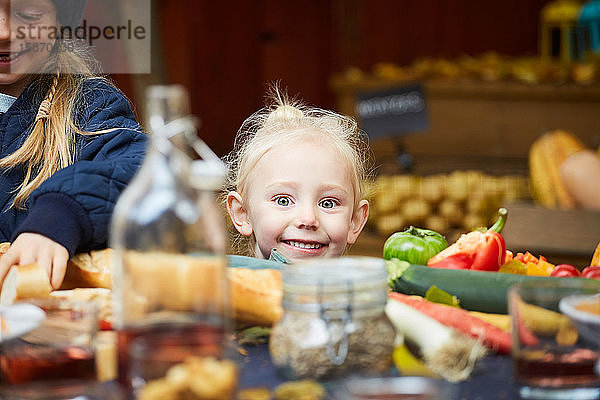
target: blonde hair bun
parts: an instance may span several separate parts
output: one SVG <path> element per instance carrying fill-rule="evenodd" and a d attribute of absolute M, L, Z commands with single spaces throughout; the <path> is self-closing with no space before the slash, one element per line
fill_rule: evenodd
<path fill-rule="evenodd" d="M 296 120 L 300 119 L 305 115 L 302 111 L 293 105 L 288 104 L 284 104 L 277 107 L 269 116 L 266 121 L 265 125 L 269 125 L 274 122 L 280 121 L 291 120 Z"/>

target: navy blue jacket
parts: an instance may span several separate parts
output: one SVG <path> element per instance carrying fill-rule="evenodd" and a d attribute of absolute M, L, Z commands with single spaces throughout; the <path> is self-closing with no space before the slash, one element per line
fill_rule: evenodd
<path fill-rule="evenodd" d="M 24 170 L 21 166 L 0 172 L 0 242 L 13 241 L 20 233 L 27 232 L 39 233 L 64 246 L 71 255 L 78 252 L 107 246 L 109 226 L 114 206 L 120 194 L 140 166 L 146 150 L 146 135 L 142 133 L 129 103 L 122 93 L 104 80 L 95 78 L 84 81 L 75 103 L 78 109 L 75 114 L 75 122 L 82 131 L 91 132 L 114 128 L 119 128 L 109 132 L 92 135 L 77 135 L 75 161 L 72 165 L 58 171 L 45 181 L 31 194 L 23 210 L 10 208 L 16 187 L 23 181 Z M 5 157 L 18 149 L 31 131 L 36 114 L 44 94 L 30 84 L 5 114 L 0 117 L 0 157 Z"/>

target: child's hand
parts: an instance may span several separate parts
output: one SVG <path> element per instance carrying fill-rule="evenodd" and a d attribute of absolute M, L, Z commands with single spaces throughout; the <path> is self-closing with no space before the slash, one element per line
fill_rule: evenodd
<path fill-rule="evenodd" d="M 69 257 L 68 251 L 65 247 L 42 235 L 34 233 L 21 233 L 14 241 L 6 253 L 0 257 L 0 288 L 9 269 L 14 265 L 25 265 L 35 262 L 47 271 L 51 284 L 54 289 L 58 289 L 62 283 L 64 278 Z"/>

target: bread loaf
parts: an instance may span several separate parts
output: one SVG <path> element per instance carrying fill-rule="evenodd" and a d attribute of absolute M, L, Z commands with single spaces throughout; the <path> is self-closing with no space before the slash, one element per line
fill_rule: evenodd
<path fill-rule="evenodd" d="M 36 263 L 14 266 L 10 268 L 4 280 L 0 294 L 0 304 L 4 305 L 11 304 L 18 300 L 32 298 L 44 298 L 49 296 L 52 289 L 48 274 L 43 268 Z"/>
<path fill-rule="evenodd" d="M 204 306 L 209 307 L 213 304 L 223 304 L 227 301 L 213 301 L 223 295 L 224 285 L 220 288 L 213 284 L 223 278 L 214 276 L 223 268 L 222 262 L 214 262 L 208 259 L 177 254 L 157 253 L 139 253 L 131 252 L 125 260 L 130 266 L 131 279 L 136 282 L 136 294 L 124 284 L 124 296 L 133 296 L 142 300 L 138 313 L 142 317 L 148 308 L 165 307 L 172 309 L 187 309 L 192 306 L 201 309 L 203 302 L 197 297 L 200 292 L 206 300 Z M 280 318 L 283 312 L 281 307 L 282 287 L 280 270 L 272 269 L 237 268 L 227 268 L 228 289 L 234 318 L 242 323 L 270 326 Z M 110 307 L 106 305 L 111 282 L 111 266 L 112 248 L 77 254 L 69 260 L 64 281 L 59 291 L 54 292 L 52 296 L 73 296 L 81 300 L 101 299 L 101 319 L 109 320 Z M 20 299 L 45 297 L 49 296 L 52 290 L 47 273 L 35 263 L 27 266 L 12 267 L 4 283 L 0 297 L 1 304 L 8 304 Z M 83 288 L 102 288 L 106 290 L 84 290 Z"/>
<path fill-rule="evenodd" d="M 140 252 L 130 251 L 125 253 L 123 259 L 129 273 L 129 280 L 123 283 L 125 292 L 135 290 L 128 284 L 134 282 L 136 294 L 140 295 L 147 300 L 146 306 L 151 309 L 188 310 L 221 312 L 218 308 L 227 303 L 224 296 L 226 292 L 224 269 L 226 262 L 225 257 L 211 256 L 204 257 L 160 252 Z"/>
<path fill-rule="evenodd" d="M 228 268 L 228 278 L 230 285 L 230 293 L 234 318 L 238 321 L 250 324 L 266 326 L 270 326 L 279 320 L 283 313 L 281 302 L 282 298 L 282 280 L 280 271 L 273 269 L 254 270 L 249 268 Z"/>
<path fill-rule="evenodd" d="M 109 248 L 101 250 L 94 250 L 89 252 L 79 253 L 73 256 L 68 262 L 65 277 L 60 289 L 87 288 L 92 288 L 97 287 L 110 289 L 112 286 L 111 278 L 112 262 L 112 249 Z"/>
<path fill-rule="evenodd" d="M 111 265 L 112 249 L 105 249 L 76 254 L 68 262 L 65 277 L 60 289 L 64 290 L 78 288 L 111 288 Z M 2 286 L 0 297 L 0 303 L 9 304 L 17 300 L 31 298 L 47 297 L 52 289 L 47 272 L 36 263 L 27 265 L 13 266 L 9 271 Z M 0 243 L 0 256 L 6 253 L 11 243 Z"/>

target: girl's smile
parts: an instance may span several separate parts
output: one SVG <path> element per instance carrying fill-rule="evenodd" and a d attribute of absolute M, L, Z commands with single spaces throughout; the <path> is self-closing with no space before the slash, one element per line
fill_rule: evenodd
<path fill-rule="evenodd" d="M 323 243 L 313 241 L 295 240 L 281 240 L 281 243 L 285 246 L 290 246 L 289 252 L 298 252 L 307 256 L 319 256 L 325 254 L 327 250 L 327 245 Z"/>
<path fill-rule="evenodd" d="M 0 65 L 8 65 L 15 64 L 21 59 L 24 54 L 32 50 L 30 48 L 22 51 L 14 52 L 1 52 L 0 50 Z"/>

